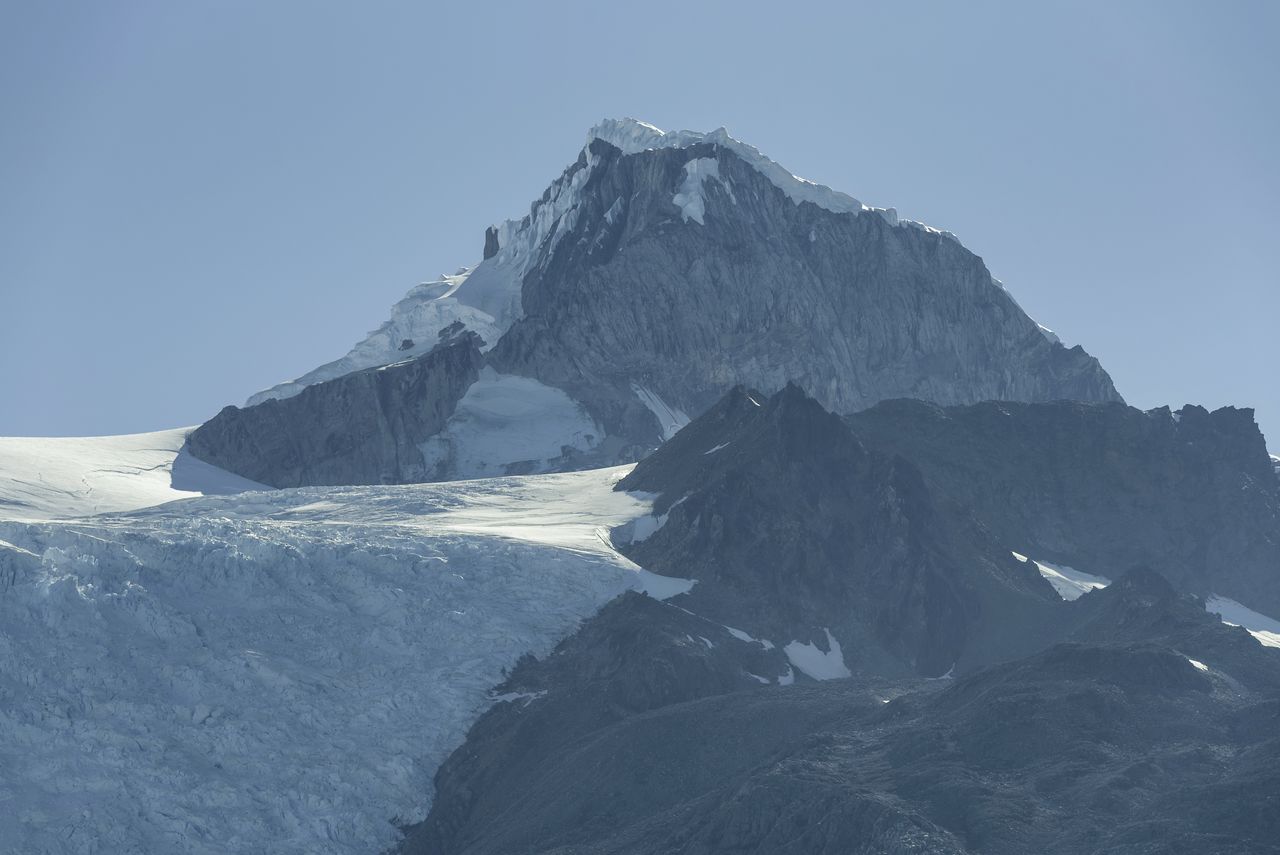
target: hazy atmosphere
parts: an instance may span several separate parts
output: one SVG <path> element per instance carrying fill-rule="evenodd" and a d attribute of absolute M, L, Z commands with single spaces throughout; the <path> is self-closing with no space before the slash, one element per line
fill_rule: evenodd
<path fill-rule="evenodd" d="M 1132 405 L 1253 406 L 1274 450 L 1280 447 L 1280 400 L 1275 379 L 1280 292 L 1274 260 L 1280 196 L 1280 56 L 1275 49 L 1280 10 L 1275 4 L 1109 3 L 1035 4 L 807 4 L 765 14 L 739 4 L 649 3 L 624 16 L 603 4 L 78 3 L 6 4 L 0 12 L 0 303 L 4 334 L 0 338 L 0 435 L 87 435 L 146 431 L 201 422 L 229 403 L 344 354 L 412 285 L 480 259 L 486 225 L 519 216 L 580 150 L 587 128 L 605 116 L 634 116 L 667 129 L 724 127 L 798 174 L 959 235 L 1035 319 L 1097 356 Z"/>

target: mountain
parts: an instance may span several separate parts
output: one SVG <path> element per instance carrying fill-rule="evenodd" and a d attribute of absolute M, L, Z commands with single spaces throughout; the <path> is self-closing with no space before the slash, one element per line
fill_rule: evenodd
<path fill-rule="evenodd" d="M 972 522 L 966 509 L 936 495 L 910 460 L 869 451 L 849 427 L 796 386 L 791 384 L 769 398 L 739 386 L 642 462 L 618 486 L 654 496 L 655 529 L 622 549 L 634 560 L 654 572 L 695 579 L 698 583 L 682 602 L 699 614 L 787 649 L 797 668 L 828 667 L 846 675 L 850 669 L 877 674 L 937 676 L 1010 655 L 1008 648 L 1022 649 L 1050 622 L 1061 599 L 1039 574 Z M 822 664 L 809 664 L 798 654 L 802 649 Z"/>
<path fill-rule="evenodd" d="M 1040 651 L 954 679 L 912 680 L 868 677 L 771 687 L 750 678 L 769 651 L 682 609 L 629 595 L 609 605 L 545 659 L 525 658 L 501 688 L 521 701 L 495 706 L 482 717 L 436 777 L 437 799 L 427 821 L 411 829 L 400 851 L 409 854 L 584 853 L 978 853 L 1260 853 L 1280 851 L 1275 800 L 1279 791 L 1280 656 L 1207 614 L 1198 599 L 1178 594 L 1154 572 L 1139 568 L 1110 587 L 1061 605 L 1062 623 Z"/>
<path fill-rule="evenodd" d="M 1112 579 L 1136 563 L 1156 567 L 1182 591 L 1243 601 L 1266 614 L 1280 614 L 1280 489 L 1251 410 L 1227 407 L 1211 412 L 1197 406 L 1144 412 L 1118 403 L 1055 402 L 1043 403 L 989 402 L 966 406 L 941 407 L 918 401 L 889 401 L 846 418 L 849 425 L 871 448 L 911 460 L 937 490 L 967 507 L 1002 541 L 1021 554 Z"/>
<path fill-rule="evenodd" d="M 632 119 L 598 124 L 576 161 L 532 205 L 528 216 L 488 230 L 480 264 L 416 288 L 394 307 L 391 319 L 343 358 L 250 398 L 246 408 L 227 408 L 198 431 L 191 445 L 198 457 L 275 486 L 330 483 L 336 470 L 347 483 L 397 483 L 578 468 L 638 459 L 738 383 L 771 392 L 795 380 L 833 412 L 852 412 L 888 398 L 915 397 L 950 405 L 990 399 L 1120 401 L 1107 373 L 1079 347 L 1067 348 L 1025 314 L 978 258 L 950 235 L 796 177 L 725 131 L 666 133 Z M 438 397 L 433 386 L 408 384 L 378 399 L 380 412 L 431 413 L 431 418 L 383 418 L 366 453 L 334 442 L 332 426 L 313 413 L 350 407 L 351 378 L 364 371 L 429 356 L 441 339 L 465 329 L 476 334 L 485 372 L 459 400 L 453 383 Z M 291 436 L 289 458 L 273 468 L 277 432 Z M 537 435 L 538 442 L 510 449 L 502 437 Z"/>

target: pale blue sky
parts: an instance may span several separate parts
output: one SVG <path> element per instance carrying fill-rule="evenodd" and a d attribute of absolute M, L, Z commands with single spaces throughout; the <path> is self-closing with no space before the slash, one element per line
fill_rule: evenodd
<path fill-rule="evenodd" d="M 1280 438 L 1278 231 L 1280 227 L 1280 3 L 665 3 L 114 2 L 0 3 L 0 434 L 89 434 L 139 431 L 196 423 L 250 393 L 341 355 L 414 283 L 480 259 L 485 225 L 520 215 L 581 148 L 586 130 L 601 117 L 631 115 L 667 128 L 723 126 L 799 174 L 957 234 L 1038 320 L 1099 357 L 1131 404 L 1254 405 L 1264 429 Z"/>

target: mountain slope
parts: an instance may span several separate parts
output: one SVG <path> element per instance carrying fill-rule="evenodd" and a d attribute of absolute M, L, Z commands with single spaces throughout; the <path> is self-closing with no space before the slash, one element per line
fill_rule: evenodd
<path fill-rule="evenodd" d="M 769 398 L 738 387 L 635 468 L 618 488 L 658 494 L 654 506 L 660 525 L 653 533 L 624 549 L 635 561 L 656 572 L 697 579 L 700 583 L 682 602 L 694 612 L 784 646 L 799 669 L 935 676 L 1021 651 L 1051 623 L 1060 599 L 1039 575 L 971 522 L 965 509 L 937 499 L 910 461 L 869 451 L 841 420 L 792 384 Z"/>
<path fill-rule="evenodd" d="M 608 606 L 544 660 L 524 659 L 502 688 L 526 700 L 487 711 L 437 776 L 438 798 L 427 821 L 411 830 L 400 851 L 457 855 L 626 853 L 630 855 L 737 853 L 1043 853 L 1279 852 L 1274 804 L 1278 790 L 1280 655 L 1207 615 L 1196 599 L 1179 595 L 1154 572 L 1139 570 L 1060 609 L 1066 620 L 1042 651 L 953 680 L 890 680 L 867 678 L 769 687 L 742 676 L 770 652 L 674 606 L 628 596 Z"/>
<path fill-rule="evenodd" d="M 1223 408 L 1213 412 L 1191 405 L 1173 414 L 1166 408 L 1144 412 L 1118 404 L 1060 403 L 1045 404 L 991 403 L 945 408 L 914 401 L 890 401 L 847 418 L 850 426 L 870 447 L 911 459 L 938 490 L 969 508 L 999 538 L 1020 553 L 1112 578 L 1137 563 L 1155 567 L 1180 589 L 1207 597 L 1217 593 L 1268 614 L 1280 614 L 1280 484 L 1273 476 L 1265 444 L 1249 409 Z"/>
<path fill-rule="evenodd" d="M 528 428 L 546 437 L 534 456 L 491 454 L 484 475 L 577 468 L 638 459 L 738 383 L 773 392 L 789 381 L 801 382 L 826 408 L 847 413 L 886 398 L 912 396 L 950 404 L 986 399 L 1119 401 L 1106 372 L 1079 347 L 1066 348 L 1025 314 L 981 262 L 952 236 L 798 178 L 725 132 L 667 134 L 629 119 L 595 127 L 579 157 L 532 205 L 528 217 L 489 230 L 478 266 L 415 289 L 394 307 L 392 319 L 342 359 L 251 398 L 235 432 L 211 430 L 200 436 L 199 456 L 272 484 L 413 482 L 468 477 L 466 417 L 450 426 L 420 425 L 398 443 L 421 447 L 428 427 L 446 438 L 432 445 L 427 459 L 351 449 L 364 463 L 348 471 L 326 471 L 331 428 L 310 412 L 347 408 L 353 376 L 384 365 L 426 358 L 441 336 L 472 331 L 485 365 L 501 378 L 526 378 L 536 399 L 554 390 L 570 399 L 547 423 Z M 459 400 L 428 385 L 407 384 L 378 405 L 402 412 L 429 411 L 448 419 Z M 272 449 L 279 432 L 305 457 L 264 466 L 253 449 Z M 272 408 L 270 417 L 256 415 L 274 399 L 292 400 L 306 391 L 313 406 Z"/>

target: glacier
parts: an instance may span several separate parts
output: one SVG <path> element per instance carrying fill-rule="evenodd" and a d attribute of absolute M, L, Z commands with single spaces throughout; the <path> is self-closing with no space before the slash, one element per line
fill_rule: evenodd
<path fill-rule="evenodd" d="M 630 466 L 602 470 L 413 486 L 308 488 L 187 499 L 147 509 L 60 521 L 0 520 L 0 802 L 7 820 L 0 824 L 0 850 L 28 853 L 183 852 L 371 853 L 398 840 L 397 826 L 426 816 L 434 772 L 480 713 L 497 700 L 489 692 L 523 654 L 543 655 L 608 600 L 631 588 L 662 598 L 688 590 L 692 582 L 648 574 L 613 550 L 608 530 L 652 513 L 647 497 L 613 491 Z"/>

